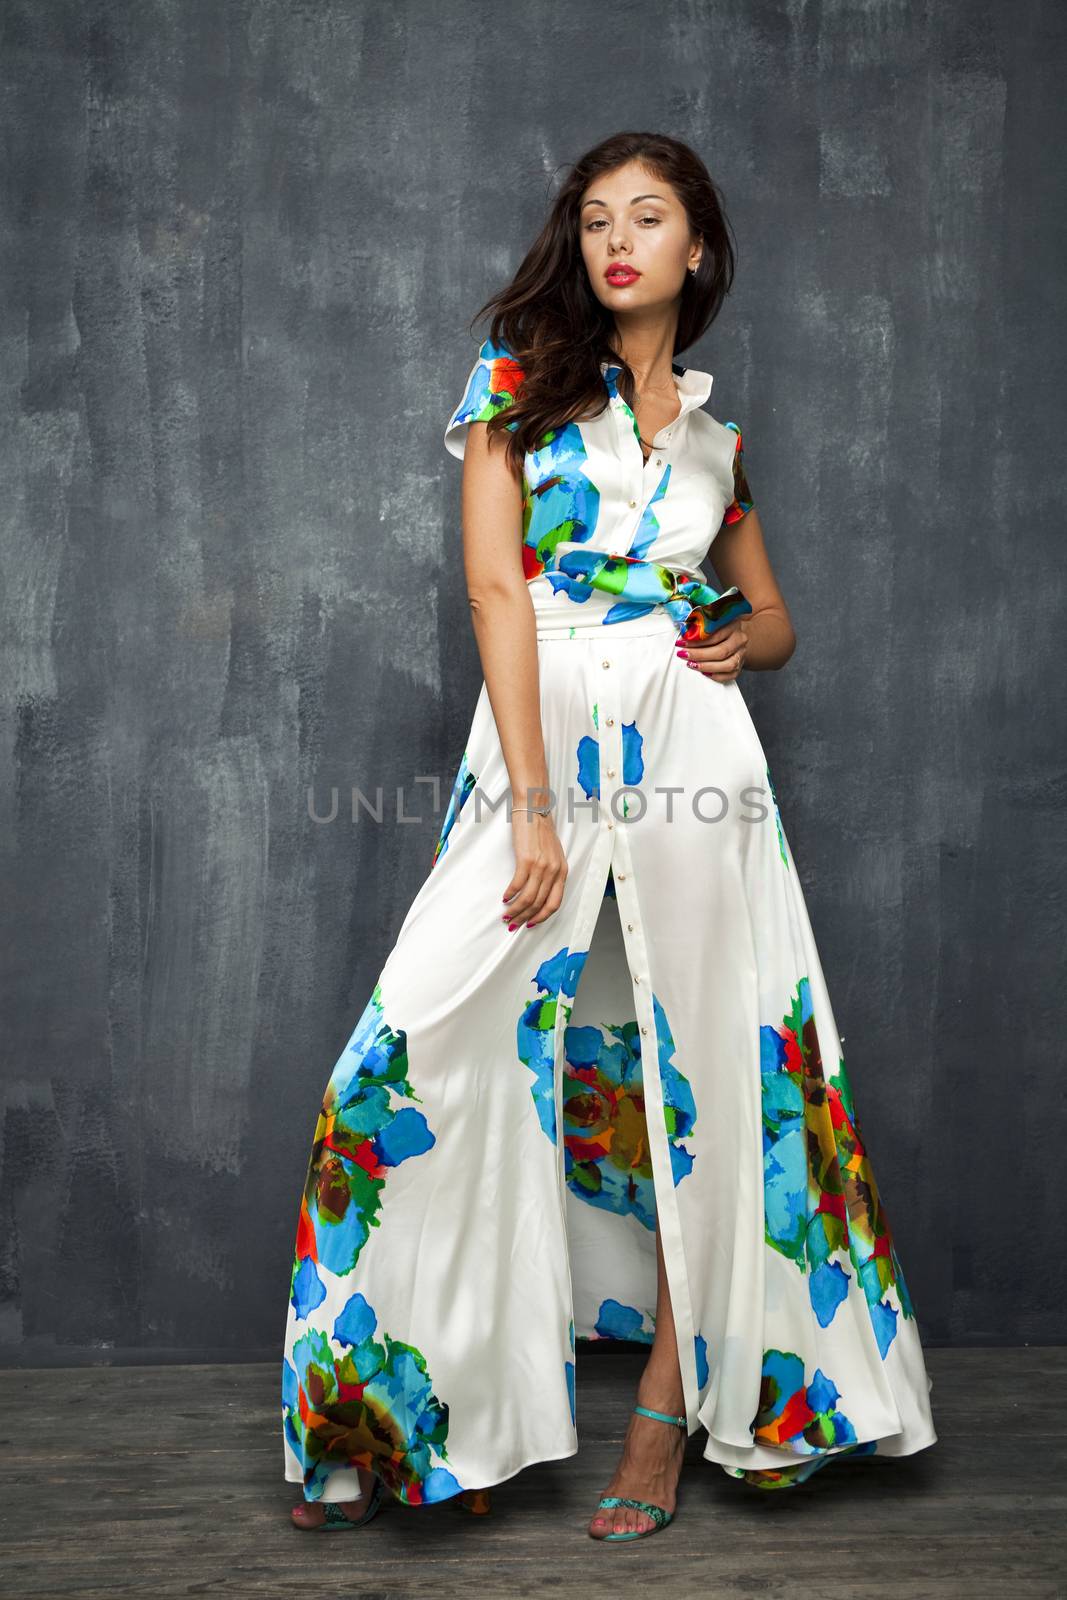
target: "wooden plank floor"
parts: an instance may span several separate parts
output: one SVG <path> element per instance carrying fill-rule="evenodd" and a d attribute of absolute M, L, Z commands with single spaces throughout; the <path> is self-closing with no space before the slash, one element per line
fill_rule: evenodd
<path fill-rule="evenodd" d="M 703 1431 L 690 1438 L 676 1522 L 648 1540 L 621 1545 L 597 1545 L 583 1529 L 613 1468 L 644 1352 L 587 1352 L 578 1347 L 577 1406 L 580 1448 L 575 1458 L 528 1468 L 494 1490 L 494 1513 L 475 1519 L 450 1504 L 410 1509 L 392 1501 L 366 1529 L 336 1534 L 301 1534 L 287 1519 L 300 1491 L 282 1480 L 277 1364 L 14 1370 L 0 1373 L 0 1593 L 24 1600 L 137 1596 L 350 1597 L 354 1600 L 568 1595 L 584 1600 L 649 1595 L 660 1581 L 665 1599 L 846 1594 L 853 1600 L 1063 1600 L 1067 1595 L 1066 1350 L 1049 1348 L 928 1350 L 938 1444 L 911 1457 L 832 1462 L 805 1485 L 775 1493 L 748 1488 L 702 1458 Z"/>

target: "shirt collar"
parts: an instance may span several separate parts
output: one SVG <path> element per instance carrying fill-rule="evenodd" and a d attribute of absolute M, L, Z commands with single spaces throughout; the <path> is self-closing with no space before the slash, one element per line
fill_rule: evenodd
<path fill-rule="evenodd" d="M 681 401 L 680 417 L 705 403 L 710 395 L 713 383 L 713 374 L 692 367 L 688 368 L 675 361 L 672 365 Z M 617 363 L 603 361 L 599 364 L 612 397 L 617 393 L 616 380 L 621 368 Z"/>

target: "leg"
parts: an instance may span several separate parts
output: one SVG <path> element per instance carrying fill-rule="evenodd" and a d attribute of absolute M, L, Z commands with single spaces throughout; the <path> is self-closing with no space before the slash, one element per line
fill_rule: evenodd
<path fill-rule="evenodd" d="M 630 1416 L 619 1466 L 603 1494 L 645 1499 L 673 1513 L 676 1503 L 676 1488 L 684 1454 L 685 1438 L 680 1429 L 635 1413 Z M 673 1315 L 659 1231 L 657 1224 L 657 1305 L 655 1337 L 638 1386 L 637 1402 L 652 1409 L 681 1414 L 685 1408 Z M 649 1518 L 633 1507 L 615 1507 L 595 1514 L 588 1528 L 594 1537 L 652 1526 Z"/>

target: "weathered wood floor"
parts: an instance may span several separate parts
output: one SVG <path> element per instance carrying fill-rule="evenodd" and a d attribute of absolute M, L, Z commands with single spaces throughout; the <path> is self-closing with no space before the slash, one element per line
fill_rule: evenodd
<path fill-rule="evenodd" d="M 340 1600 L 567 1595 L 593 1600 L 661 1593 L 670 1599 L 844 1594 L 855 1600 L 1052 1600 L 1067 1597 L 1067 1418 L 1064 1401 L 1067 1350 L 1044 1348 L 927 1351 L 938 1444 L 911 1457 L 833 1462 L 804 1485 L 776 1493 L 750 1489 L 702 1458 L 703 1432 L 691 1437 L 676 1522 L 646 1541 L 602 1546 L 585 1535 L 585 1523 L 612 1471 L 644 1353 L 585 1352 L 579 1347 L 577 1386 L 580 1451 L 569 1460 L 531 1467 L 494 1490 L 494 1512 L 475 1519 L 449 1503 L 420 1509 L 390 1503 L 366 1529 L 334 1534 L 301 1534 L 287 1519 L 300 1492 L 282 1479 L 277 1364 L 16 1370 L 0 1373 L 0 1594 L 24 1600 L 137 1596 L 336 1597 Z"/>

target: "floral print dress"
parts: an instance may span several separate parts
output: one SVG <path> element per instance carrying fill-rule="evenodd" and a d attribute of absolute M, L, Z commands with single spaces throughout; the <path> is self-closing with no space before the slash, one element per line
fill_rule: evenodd
<path fill-rule="evenodd" d="M 549 432 L 524 459 L 523 561 L 536 622 L 542 724 L 559 834 L 570 868 L 562 907 L 542 924 L 509 932 L 500 914 L 514 866 L 508 776 L 483 682 L 432 860 L 324 1091 L 299 1210 L 282 1364 L 284 1473 L 312 1500 L 357 1497 L 357 1465 L 374 1469 L 403 1504 L 432 1503 L 577 1451 L 576 1341 L 651 1341 L 656 1328 L 656 1221 L 662 1233 L 689 1431 L 705 1430 L 704 1457 L 754 1487 L 790 1487 L 839 1455 L 906 1456 L 936 1441 L 917 1321 L 865 1143 L 823 974 L 765 755 L 738 683 L 719 684 L 687 668 L 674 647 L 752 609 L 735 587 L 721 594 L 699 572 L 717 533 L 752 508 L 739 427 L 705 411 L 712 375 L 673 364 L 682 409 L 643 457 L 634 414 L 617 390 L 618 368 L 604 362 L 605 409 Z M 484 341 L 444 436 L 449 453 L 462 458 L 468 427 L 511 405 L 523 373 L 506 347 Z"/>

